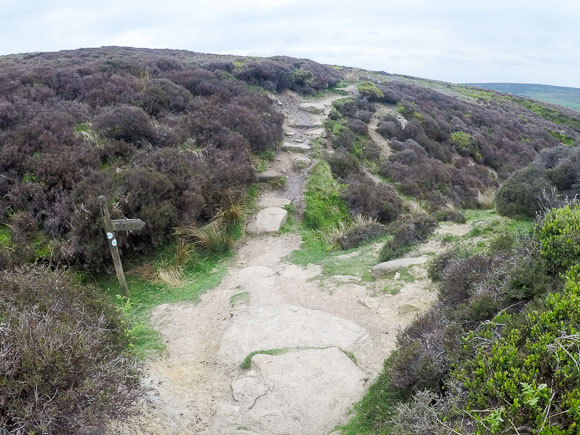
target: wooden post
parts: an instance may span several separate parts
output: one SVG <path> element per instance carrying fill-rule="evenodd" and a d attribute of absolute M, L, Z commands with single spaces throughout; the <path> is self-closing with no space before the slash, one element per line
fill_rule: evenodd
<path fill-rule="evenodd" d="M 111 220 L 109 211 L 105 196 L 102 195 L 98 197 L 102 217 L 108 243 L 113 260 L 117 277 L 123 294 L 125 297 L 129 298 L 130 296 L 123 269 L 117 244 L 117 241 L 114 232 L 113 224 Z"/>

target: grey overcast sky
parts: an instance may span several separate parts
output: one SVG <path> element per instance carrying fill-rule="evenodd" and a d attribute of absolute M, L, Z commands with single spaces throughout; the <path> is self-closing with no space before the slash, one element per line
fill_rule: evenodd
<path fill-rule="evenodd" d="M 174 48 L 203 52 L 266 56 L 281 54 L 312 59 L 319 62 L 352 66 L 454 82 L 521 82 L 580 87 L 580 2 L 576 0 L 395 0 L 373 1 L 367 0 L 331 1 L 301 0 L 74 0 L 0 0 L 0 54 L 46 51 L 113 45 L 156 48 Z"/>

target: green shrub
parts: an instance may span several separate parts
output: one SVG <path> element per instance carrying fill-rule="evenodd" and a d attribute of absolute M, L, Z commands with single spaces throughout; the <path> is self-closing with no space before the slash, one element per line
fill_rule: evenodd
<path fill-rule="evenodd" d="M 362 96 L 367 97 L 369 101 L 377 101 L 381 100 L 385 96 L 384 92 L 380 89 L 372 82 L 365 81 L 358 84 L 357 88 Z"/>
<path fill-rule="evenodd" d="M 571 266 L 580 262 L 580 205 L 574 204 L 557 209 L 550 210 L 545 216 L 538 230 L 542 255 L 552 264 L 560 269 L 566 269 Z"/>
<path fill-rule="evenodd" d="M 568 272 L 563 292 L 549 294 L 539 308 L 529 310 L 524 314 L 505 314 L 482 326 L 481 330 L 466 337 L 465 344 L 475 350 L 473 357 L 464 362 L 453 374 L 453 378 L 461 382 L 468 393 L 464 409 L 478 424 L 478 429 L 494 433 L 511 432 L 512 428 L 530 427 L 533 433 L 576 434 L 580 423 L 580 372 L 576 358 L 580 350 L 580 336 L 577 328 L 580 323 L 580 269 L 576 267 Z M 500 330 L 500 325 L 506 325 L 504 329 Z M 480 412 L 469 412 L 476 409 Z"/>
<path fill-rule="evenodd" d="M 0 432 L 19 434 L 63 434 L 74 433 L 82 427 L 102 427 L 107 419 L 126 417 L 139 392 L 138 379 L 139 370 L 127 349 L 130 343 L 127 327 L 121 314 L 96 288 L 77 284 L 66 274 L 38 267 L 0 272 L 0 317 L 2 326 L 0 332 Z"/>

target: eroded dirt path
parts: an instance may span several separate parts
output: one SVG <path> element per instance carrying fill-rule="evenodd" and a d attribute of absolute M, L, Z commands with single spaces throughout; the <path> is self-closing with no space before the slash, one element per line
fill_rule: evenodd
<path fill-rule="evenodd" d="M 322 434 L 345 422 L 352 405 L 362 398 L 365 389 L 381 370 L 384 358 L 395 347 L 397 331 L 409 324 L 419 312 L 426 310 L 435 299 L 423 265 L 409 268 L 415 279 L 404 282 L 396 275 L 374 280 L 365 280 L 362 273 L 326 275 L 319 265 L 297 266 L 286 259 L 289 254 L 300 247 L 301 241 L 299 234 L 262 233 L 257 235 L 247 236 L 239 247 L 226 276 L 219 286 L 203 295 L 200 302 L 160 305 L 152 311 L 152 323 L 160 331 L 168 349 L 164 357 L 151 361 L 147 382 L 151 389 L 141 405 L 142 414 L 119 429 L 120 433 L 143 434 Z M 308 146 L 313 139 L 323 134 L 321 125 L 335 96 L 313 101 L 303 101 L 293 93 L 281 96 L 282 109 L 287 117 L 285 125 L 286 143 Z M 299 204 L 302 199 L 306 168 L 298 169 L 294 161 L 306 154 L 293 152 L 289 146 L 273 162 L 272 169 L 286 175 L 288 179 L 285 189 L 264 194 L 261 199 L 262 207 L 277 208 L 289 199 Z M 377 257 L 380 246 L 376 244 L 370 252 L 355 252 L 336 256 L 336 261 L 357 261 L 357 256 L 366 255 Z M 389 285 L 397 285 L 397 291 L 384 291 Z M 428 249 L 436 251 L 439 247 L 435 241 Z"/>

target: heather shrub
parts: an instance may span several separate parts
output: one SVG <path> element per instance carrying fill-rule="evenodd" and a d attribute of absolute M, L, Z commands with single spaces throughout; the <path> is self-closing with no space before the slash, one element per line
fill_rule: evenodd
<path fill-rule="evenodd" d="M 389 364 L 391 371 L 390 388 L 407 398 L 411 396 L 415 391 L 426 389 L 439 391 L 443 377 L 449 367 L 445 359 L 444 344 L 444 339 L 447 322 L 444 316 L 443 310 L 439 308 L 430 310 L 419 317 L 416 321 L 397 336 L 398 349 L 389 356 Z"/>
<path fill-rule="evenodd" d="M 193 99 L 191 93 L 184 88 L 167 79 L 166 78 L 150 80 L 147 84 L 140 98 L 140 106 L 151 116 L 156 117 L 167 112 L 172 113 L 178 113 L 187 111 L 193 108 Z"/>
<path fill-rule="evenodd" d="M 338 150 L 352 152 L 357 138 L 355 134 L 348 128 L 341 128 L 337 135 L 333 138 L 332 143 L 333 147 Z"/>
<path fill-rule="evenodd" d="M 358 158 L 352 154 L 348 152 L 337 152 L 327 157 L 327 160 L 333 173 L 338 177 L 345 179 L 350 175 L 360 173 L 360 162 Z"/>
<path fill-rule="evenodd" d="M 389 223 L 398 217 L 402 211 L 403 205 L 402 201 L 393 188 L 384 183 L 375 183 L 369 176 L 353 176 L 348 179 L 348 186 L 341 196 L 347 204 L 351 214 L 359 214 L 375 218 L 382 223 Z"/>
<path fill-rule="evenodd" d="M 358 247 L 386 234 L 387 230 L 385 226 L 379 222 L 370 222 L 358 225 L 354 225 L 338 238 L 337 242 L 343 250 L 346 250 Z"/>
<path fill-rule="evenodd" d="M 428 266 L 428 276 L 432 281 L 437 282 L 443 280 L 443 272 L 452 261 L 461 258 L 465 258 L 469 256 L 469 251 L 463 250 L 456 248 L 451 248 L 438 255 L 431 260 Z"/>
<path fill-rule="evenodd" d="M 346 124 L 348 128 L 349 129 L 356 134 L 365 136 L 368 135 L 368 128 L 366 123 L 358 119 L 349 119 Z"/>
<path fill-rule="evenodd" d="M 436 212 L 435 216 L 438 222 L 444 221 L 457 223 L 461 224 L 466 222 L 466 218 L 464 213 L 459 210 L 455 209 L 446 208 Z"/>
<path fill-rule="evenodd" d="M 95 129 L 106 137 L 115 140 L 122 140 L 137 145 L 142 145 L 146 143 L 153 143 L 155 138 L 155 132 L 149 116 L 141 108 L 125 105 L 108 108 L 94 120 Z"/>
<path fill-rule="evenodd" d="M 526 168 L 517 172 L 499 187 L 496 196 L 496 207 L 499 214 L 511 217 L 534 217 L 538 209 L 538 200 L 543 191 L 549 189 L 550 185 L 544 176 L 544 171 L 537 165 L 533 164 Z"/>
<path fill-rule="evenodd" d="M 387 119 L 389 120 L 382 120 L 379 124 L 377 128 L 377 132 L 387 139 L 395 138 L 402 136 L 402 130 L 397 120 Z"/>
<path fill-rule="evenodd" d="M 398 223 L 393 234 L 393 238 L 384 245 L 380 253 L 380 261 L 387 261 L 401 256 L 413 246 L 426 240 L 430 234 L 434 232 L 437 227 L 437 222 L 433 217 L 426 215 L 417 215 L 412 217 L 410 221 Z"/>
<path fill-rule="evenodd" d="M 0 317 L 2 321 L 2 332 L 0 336 L 0 360 L 2 364 L 2 381 L 0 385 L 0 425 L 2 432 L 18 434 L 43 433 L 74 433 L 86 427 L 102 428 L 110 418 L 126 418 L 139 393 L 138 378 L 140 371 L 128 349 L 129 341 L 127 326 L 121 314 L 96 288 L 80 285 L 64 273 L 40 268 L 24 268 L 0 272 Z"/>
<path fill-rule="evenodd" d="M 176 225 L 178 213 L 175 202 L 175 187 L 168 178 L 156 170 L 147 168 L 136 168 L 128 173 L 126 177 L 126 187 L 128 194 L 120 204 L 125 215 L 138 217 L 147 223 L 146 227 L 138 232 L 131 235 L 132 245 L 138 249 L 144 246 L 159 246 Z"/>
<path fill-rule="evenodd" d="M 474 285 L 486 278 L 491 266 L 491 259 L 482 255 L 476 255 L 469 258 L 451 260 L 444 269 L 442 275 L 442 280 L 439 289 L 439 299 L 445 304 L 452 306 L 465 300 L 469 297 L 474 288 Z"/>

